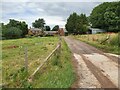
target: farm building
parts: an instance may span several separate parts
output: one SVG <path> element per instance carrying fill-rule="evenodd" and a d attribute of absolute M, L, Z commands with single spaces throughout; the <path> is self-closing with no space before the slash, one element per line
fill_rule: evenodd
<path fill-rule="evenodd" d="M 58 34 L 62 36 L 64 36 L 68 34 L 67 30 L 65 28 L 61 28 L 57 31 L 45 31 L 39 28 L 31 28 L 28 30 L 28 34 L 31 35 L 39 36 L 43 35 L 41 36 L 45 35 L 46 37 L 46 35 L 53 36 L 58 35 Z"/>
<path fill-rule="evenodd" d="M 58 31 L 44 31 L 44 34 L 47 35 L 53 36 L 58 35 Z"/>
<path fill-rule="evenodd" d="M 66 29 L 64 28 L 59 28 L 59 30 L 58 31 L 61 36 L 69 35 L 68 34 L 68 33 Z"/>
<path fill-rule="evenodd" d="M 39 28 L 31 28 L 28 30 L 28 34 L 31 35 L 38 35 L 38 36 L 43 34 L 43 30 Z"/>
<path fill-rule="evenodd" d="M 105 30 L 96 28 L 89 28 L 87 33 L 92 34 L 102 33 L 107 32 Z"/>

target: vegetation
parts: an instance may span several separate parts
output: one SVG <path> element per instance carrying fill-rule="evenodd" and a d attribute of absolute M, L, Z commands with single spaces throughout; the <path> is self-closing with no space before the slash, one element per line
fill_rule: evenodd
<path fill-rule="evenodd" d="M 0 41 L 2 42 L 2 77 L 3 83 L 8 84 L 8 87 L 24 87 L 23 83 L 24 85 L 26 82 L 26 80 L 34 71 L 42 62 L 50 53 L 56 46 L 58 42 L 58 38 L 56 37 L 46 37 L 36 38 L 32 37 L 34 38 L 30 38 L 16 39 Z M 27 75 L 25 69 L 24 71 L 25 64 L 24 66 L 25 62 L 24 60 L 25 58 L 25 48 L 27 48 L 27 52 L 28 56 L 27 54 L 28 64 L 28 73 Z"/>
<path fill-rule="evenodd" d="M 89 35 L 91 34 L 87 35 L 77 35 L 73 37 L 79 40 L 83 41 L 100 49 L 105 52 L 113 53 L 116 54 L 120 54 L 119 50 L 120 51 L 119 45 L 120 47 L 120 40 L 119 42 L 120 38 L 120 34 L 116 34 L 115 33 L 111 34 L 94 34 Z M 102 44 L 99 43 L 103 42 L 106 38 L 110 35 L 110 39 L 109 39 L 105 42 Z"/>
<path fill-rule="evenodd" d="M 44 64 L 44 66 L 36 75 L 34 79 L 33 83 L 31 83 L 33 87 L 38 88 L 70 88 L 73 83 L 74 83 L 75 79 L 75 75 L 73 71 L 72 65 L 71 64 L 71 60 L 72 56 L 70 51 L 67 45 L 64 41 L 62 41 L 62 45 L 60 54 L 59 56 L 55 56 L 55 55 L 50 59 L 48 63 L 47 62 L 45 66 Z"/>
<path fill-rule="evenodd" d="M 45 30 L 48 31 L 50 31 L 50 29 L 51 31 L 50 26 L 45 26 Z"/>
<path fill-rule="evenodd" d="M 1 24 L 2 30 L 2 35 L 3 39 L 12 39 L 16 38 L 25 37 L 25 36 L 28 32 L 28 26 L 23 20 L 23 22 L 12 19 L 10 19 L 9 23 L 6 25 L 2 24 L 4 23 Z"/>
<path fill-rule="evenodd" d="M 22 36 L 22 32 L 19 28 L 13 27 L 9 27 L 9 28 L 3 31 L 3 36 L 4 34 L 6 39 L 11 39 L 20 38 Z"/>
<path fill-rule="evenodd" d="M 5 40 L 1 43 L 3 44 L 2 51 L 3 52 L 2 59 L 2 82 L 8 86 L 6 87 L 12 87 L 17 88 L 21 87 L 28 88 L 32 88 L 36 87 L 43 88 L 49 87 L 47 88 L 65 88 L 70 87 L 74 80 L 74 75 L 71 63 L 71 55 L 70 51 L 67 46 L 65 42 L 63 40 L 62 43 L 61 54 L 58 54 L 56 57 L 56 54 L 50 59 L 48 63 L 46 63 L 40 71 L 36 74 L 33 82 L 31 83 L 30 84 L 27 80 L 28 78 L 43 61 L 51 52 L 57 45 L 58 41 L 58 38 L 56 37 L 43 37 L 39 38 L 25 38 L 21 39 Z M 24 62 L 25 54 L 25 49 L 27 46 L 28 56 L 28 72 L 25 68 Z"/>
<path fill-rule="evenodd" d="M 92 25 L 92 27 L 103 29 L 107 30 L 109 32 L 119 32 L 120 30 L 120 1 L 118 2 L 106 2 L 101 4 L 94 8 L 89 18 L 90 18 L 90 21 Z"/>
<path fill-rule="evenodd" d="M 45 24 L 45 20 L 43 19 L 38 18 L 40 19 L 36 20 L 34 20 L 36 21 L 32 23 L 32 26 L 35 28 L 42 28 L 43 29 Z"/>
<path fill-rule="evenodd" d="M 58 31 L 59 27 L 59 25 L 55 25 L 52 30 L 53 31 Z"/>
<path fill-rule="evenodd" d="M 85 14 L 77 15 L 76 13 L 72 13 L 74 14 L 71 14 L 67 20 L 67 22 L 65 26 L 67 31 L 70 33 L 78 34 L 82 34 L 86 33 L 87 29 L 88 22 L 87 18 Z"/>

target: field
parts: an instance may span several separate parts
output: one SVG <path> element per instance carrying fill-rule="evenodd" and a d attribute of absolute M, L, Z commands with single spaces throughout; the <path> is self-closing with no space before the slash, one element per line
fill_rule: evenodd
<path fill-rule="evenodd" d="M 45 88 L 70 88 L 73 83 L 74 82 L 76 78 L 75 79 L 75 74 L 73 68 L 71 64 L 72 62 L 71 63 L 72 56 L 70 51 L 67 45 L 63 39 L 62 41 L 61 52 L 59 53 L 62 53 L 58 56 L 55 56 L 51 58 L 51 60 L 45 65 L 46 66 L 42 68 L 42 71 L 40 69 L 39 73 L 37 73 L 35 77 L 35 81 L 32 83 L 33 87 L 38 88 L 40 87 Z M 45 72 L 43 72 L 44 69 Z"/>
<path fill-rule="evenodd" d="M 95 34 L 81 35 L 77 35 L 71 36 L 77 39 L 85 42 L 98 48 L 105 52 L 117 54 L 120 54 L 119 52 L 120 50 L 119 45 L 120 45 L 119 41 L 120 43 L 119 39 L 120 41 L 120 36 L 119 38 L 120 34 L 119 36 L 118 33 L 105 33 L 101 34 Z M 110 38 L 107 40 L 105 39 Z"/>
<path fill-rule="evenodd" d="M 37 38 L 25 38 L 21 39 L 7 40 L 3 40 L 2 43 L 2 83 L 6 85 L 8 86 L 6 87 L 15 87 L 13 88 L 20 87 L 28 87 L 26 88 L 35 87 L 46 87 L 41 85 L 45 85 L 45 83 L 48 83 L 43 80 L 44 82 L 39 85 L 38 85 L 34 83 L 28 83 L 27 79 L 35 70 L 42 62 L 51 52 L 57 45 L 58 43 L 58 37 L 39 37 Z M 26 71 L 25 66 L 25 60 L 28 60 L 28 68 Z M 69 60 L 65 57 L 60 57 L 64 60 Z M 69 67 L 70 64 L 71 65 L 70 61 L 66 61 Z M 70 72 L 71 74 L 70 78 L 73 78 L 72 72 L 71 70 Z M 50 72 L 50 70 L 44 70 L 44 69 L 41 71 Z M 65 86 L 70 86 L 71 81 Z M 50 75 L 46 75 L 47 78 L 47 76 L 54 81 L 56 81 L 50 77 L 48 76 Z M 37 82 L 41 82 L 38 78 L 37 81 Z M 52 65 L 49 65 L 44 68 L 46 68 Z M 56 74 L 56 70 L 53 74 L 53 75 Z M 45 78 L 41 76 L 41 79 L 43 79 Z M 70 55 L 70 52 L 66 53 Z M 56 57 L 54 57 L 50 59 L 54 59 Z M 49 86 L 46 84 L 48 87 L 52 87 L 50 86 Z M 72 68 L 70 65 L 70 69 Z M 54 67 L 50 68 L 53 69 L 53 68 Z M 61 83 L 63 83 L 62 80 Z M 61 71 L 60 73 L 62 73 Z M 48 78 L 47 80 L 49 80 Z M 51 85 L 50 83 L 49 85 Z M 67 46 L 66 47 L 67 49 Z"/>

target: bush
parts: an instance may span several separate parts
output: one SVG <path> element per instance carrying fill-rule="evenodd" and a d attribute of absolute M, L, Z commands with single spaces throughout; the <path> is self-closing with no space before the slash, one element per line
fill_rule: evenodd
<path fill-rule="evenodd" d="M 19 28 L 13 27 L 11 27 L 7 29 L 3 32 L 5 38 L 8 39 L 16 39 L 21 37 L 22 33 L 22 32 Z"/>

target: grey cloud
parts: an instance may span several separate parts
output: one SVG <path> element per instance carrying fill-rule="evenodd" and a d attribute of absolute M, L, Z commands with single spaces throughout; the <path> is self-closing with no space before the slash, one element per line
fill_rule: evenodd
<path fill-rule="evenodd" d="M 53 3 L 47 2 L 48 3 L 43 2 L 45 3 L 41 2 L 43 3 L 36 3 L 37 7 L 40 8 L 44 9 L 45 12 L 44 13 L 45 15 L 58 16 L 62 16 L 64 18 L 68 16 L 70 16 L 68 15 L 74 12 L 77 12 L 79 15 L 81 13 L 85 13 L 87 16 L 91 14 L 90 13 L 92 10 L 96 5 L 100 4 L 100 2 L 63 2 L 55 3 L 57 2 Z"/>
<path fill-rule="evenodd" d="M 9 3 L 5 2 L 4 4 L 3 2 L 3 8 L 2 6 L 3 12 L 3 14 L 6 19 L 12 16 L 13 17 L 17 18 L 21 17 L 19 18 L 23 17 L 23 18 L 27 16 L 27 17 L 31 17 L 35 16 L 34 17 L 38 16 L 43 17 L 43 16 L 54 17 L 62 17 L 61 21 L 64 21 L 65 22 L 68 17 L 71 13 L 75 12 L 79 14 L 84 13 L 88 16 L 89 16 L 92 10 L 95 6 L 100 4 L 102 2 L 21 2 L 23 3 L 13 2 Z"/>

